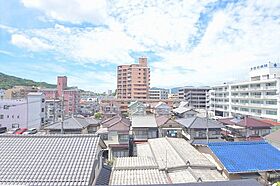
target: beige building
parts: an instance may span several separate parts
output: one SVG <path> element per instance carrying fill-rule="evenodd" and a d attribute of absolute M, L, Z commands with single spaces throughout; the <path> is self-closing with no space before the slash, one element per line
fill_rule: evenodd
<path fill-rule="evenodd" d="M 149 97 L 150 74 L 150 69 L 148 66 L 146 57 L 143 57 L 139 58 L 139 64 L 123 65 L 118 66 L 117 73 L 117 98 L 122 99 L 148 99 Z"/>

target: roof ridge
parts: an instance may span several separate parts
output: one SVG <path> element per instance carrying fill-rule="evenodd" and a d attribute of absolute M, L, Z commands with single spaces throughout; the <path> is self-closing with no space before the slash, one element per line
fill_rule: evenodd
<path fill-rule="evenodd" d="M 197 119 L 198 117 L 197 116 L 195 117 L 194 118 L 192 122 L 189 126 L 188 128 L 190 128 L 194 123 Z"/>
<path fill-rule="evenodd" d="M 73 115 L 71 118 L 74 119 L 75 122 L 79 124 L 78 125 L 82 127 L 83 129 L 84 127 L 84 126 L 78 122 L 78 121 L 76 118 L 75 119 Z"/>
<path fill-rule="evenodd" d="M 184 163 L 186 163 L 188 162 L 185 162 L 184 158 L 183 157 L 176 147 L 173 145 L 168 137 L 165 137 L 165 138 L 169 145 L 170 143 L 171 146 L 175 151 Z"/>
<path fill-rule="evenodd" d="M 122 121 L 122 117 L 120 115 L 116 115 L 120 118 L 118 120 L 107 127 L 108 128 L 109 128 L 117 124 L 117 123 Z"/>

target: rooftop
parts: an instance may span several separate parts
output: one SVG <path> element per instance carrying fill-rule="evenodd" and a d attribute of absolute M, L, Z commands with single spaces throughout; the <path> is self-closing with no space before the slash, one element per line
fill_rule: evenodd
<path fill-rule="evenodd" d="M 157 126 L 156 120 L 154 115 L 143 115 L 145 116 L 139 115 L 133 115 L 131 116 L 132 126 L 134 128 L 139 128 L 144 127 L 142 128 L 152 127 L 156 128 Z"/>
<path fill-rule="evenodd" d="M 246 127 L 263 128 L 268 128 L 272 127 L 272 125 L 266 122 L 262 121 L 261 120 L 249 117 L 246 117 L 242 119 L 234 118 L 219 119 L 218 121 L 219 121 L 224 124 L 227 125 L 237 125 L 242 127 Z"/>
<path fill-rule="evenodd" d="M 92 174 L 94 165 L 98 156 L 98 147 L 104 148 L 106 147 L 102 140 L 95 135 L 20 135 L 16 136 L 12 135 L 0 135 L 0 142 L 1 143 L 0 150 L 0 185 L 25 185 L 29 184 L 38 185 L 70 185 L 75 183 L 75 185 L 90 185 L 92 178 Z"/>
<path fill-rule="evenodd" d="M 208 119 L 208 122 L 206 118 L 197 117 L 196 115 L 196 117 L 184 118 L 176 119 L 176 121 L 187 128 L 198 129 L 203 129 L 207 128 L 207 127 L 211 129 L 211 128 L 215 129 L 216 128 L 221 128 L 224 126 L 221 123 L 215 120 Z"/>
<path fill-rule="evenodd" d="M 100 121 L 93 118 L 76 117 L 72 116 L 73 117 L 66 118 L 63 123 L 63 128 L 67 130 L 81 130 L 89 126 L 90 125 L 98 125 Z M 45 128 L 45 129 L 50 130 L 60 130 L 61 128 L 61 122 L 55 122 L 55 123 L 46 127 Z"/>
<path fill-rule="evenodd" d="M 270 171 L 280 170 L 280 151 L 271 145 L 264 141 L 260 141 L 256 142 L 227 142 L 209 143 L 209 147 L 217 158 L 218 158 L 225 168 L 229 173 L 248 173 Z"/>

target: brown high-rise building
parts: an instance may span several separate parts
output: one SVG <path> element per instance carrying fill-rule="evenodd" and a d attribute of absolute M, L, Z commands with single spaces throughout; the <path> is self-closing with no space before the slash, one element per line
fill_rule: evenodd
<path fill-rule="evenodd" d="M 139 64 L 123 65 L 118 66 L 117 73 L 117 98 L 120 99 L 148 99 L 149 95 L 150 75 L 150 69 L 148 66 L 146 57 L 143 57 L 139 58 Z"/>

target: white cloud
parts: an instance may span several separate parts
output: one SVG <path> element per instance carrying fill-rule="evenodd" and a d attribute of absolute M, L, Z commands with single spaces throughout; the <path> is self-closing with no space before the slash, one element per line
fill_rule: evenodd
<path fill-rule="evenodd" d="M 23 6 L 30 8 L 34 8 L 43 11 L 49 18 L 61 21 L 65 21 L 74 23 L 78 23 L 87 22 L 97 24 L 104 24 L 107 20 L 107 5 L 106 1 L 102 0 L 82 0 L 84 1 L 76 0 L 58 0 L 60 1 L 54 0 L 22 0 Z"/>
<path fill-rule="evenodd" d="M 201 84 L 205 85 L 235 79 L 247 79 L 246 75 L 250 66 L 275 60 L 279 57 L 279 50 L 280 26 L 279 22 L 280 12 L 280 1 L 267 1 L 257 0 L 237 3 L 212 12 L 212 17 L 204 31 L 197 25 L 200 15 L 207 12 L 207 5 L 211 1 L 182 1 L 178 2 L 170 1 L 129 1 L 125 0 L 107 1 L 85 1 L 71 0 L 67 1 L 43 0 L 22 0 L 25 7 L 38 9 L 44 13 L 48 19 L 76 23 L 89 22 L 103 27 L 68 27 L 59 23 L 52 28 L 18 31 L 12 35 L 12 43 L 20 47 L 26 47 L 33 51 L 40 47 L 44 50 L 51 49 L 57 53 L 61 58 L 71 59 L 79 63 L 96 63 L 101 64 L 105 62 L 113 64 L 131 63 L 137 60 L 130 56 L 130 51 L 151 51 L 162 58 L 158 61 L 151 63 L 152 70 L 151 85 L 162 87 L 176 85 Z M 198 32 L 203 34 L 197 45 L 192 46 L 190 41 Z M 114 83 L 110 75 L 110 80 L 104 82 L 105 86 Z M 107 76 L 103 73 L 95 74 L 95 78 Z M 78 80 L 89 86 L 87 82 L 76 76 Z M 98 85 L 93 87 L 103 88 Z M 87 77 L 93 77 L 92 73 Z"/>
<path fill-rule="evenodd" d="M 27 50 L 34 51 L 39 51 L 52 49 L 52 47 L 46 43 L 39 39 L 35 37 L 31 37 L 31 38 L 25 35 L 21 34 L 13 34 L 11 37 L 11 43 L 19 47 L 29 49 Z"/>

